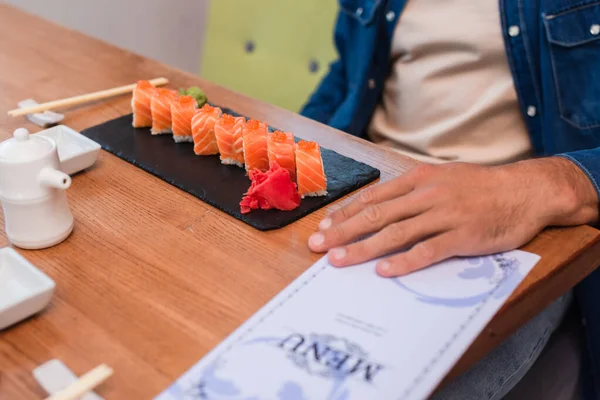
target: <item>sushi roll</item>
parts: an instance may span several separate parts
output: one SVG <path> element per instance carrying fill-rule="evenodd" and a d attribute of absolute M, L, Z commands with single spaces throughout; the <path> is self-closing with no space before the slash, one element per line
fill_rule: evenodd
<path fill-rule="evenodd" d="M 236 165 L 240 167 L 244 167 L 243 141 L 242 134 L 243 128 L 246 122 L 244 117 L 234 117 L 228 114 L 223 114 L 221 118 L 214 124 L 214 131 L 220 156 L 221 162 L 227 165 Z"/>
<path fill-rule="evenodd" d="M 256 120 L 250 120 L 245 125 L 243 129 L 243 148 L 246 171 L 249 172 L 255 169 L 265 172 L 269 169 L 269 161 L 267 147 L 267 139 L 268 127 L 264 122 L 260 122 Z"/>
<path fill-rule="evenodd" d="M 296 170 L 295 149 L 294 134 L 280 131 L 276 131 L 268 134 L 267 146 L 268 150 L 269 166 L 271 169 L 275 163 L 289 172 L 292 181 L 296 182 Z"/>
<path fill-rule="evenodd" d="M 177 143 L 186 142 L 193 142 L 191 122 L 197 108 L 197 101 L 191 96 L 180 96 L 173 101 L 171 105 L 172 128 L 174 141 Z"/>
<path fill-rule="evenodd" d="M 222 112 L 220 108 L 205 104 L 202 108 L 196 111 L 191 123 L 194 146 L 194 151 L 196 155 L 212 155 L 219 154 L 217 143 L 214 130 L 215 123 L 221 118 Z"/>
<path fill-rule="evenodd" d="M 177 96 L 176 92 L 172 90 L 163 88 L 157 88 L 151 99 L 151 104 L 152 124 L 151 133 L 154 135 L 172 133 L 171 104 Z"/>
<path fill-rule="evenodd" d="M 137 84 L 133 91 L 131 104 L 133 115 L 133 120 L 132 124 L 134 128 L 147 127 L 152 127 L 151 99 L 156 89 L 150 82 L 143 80 L 137 81 Z"/>
<path fill-rule="evenodd" d="M 327 195 L 327 182 L 325 174 L 321 155 L 320 146 L 316 142 L 304 141 L 300 141 L 296 146 L 296 163 L 298 191 L 302 198 L 308 196 L 310 197 Z"/>

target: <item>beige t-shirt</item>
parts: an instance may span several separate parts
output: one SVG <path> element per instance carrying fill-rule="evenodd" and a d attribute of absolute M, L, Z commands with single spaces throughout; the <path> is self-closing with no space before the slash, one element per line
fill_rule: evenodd
<path fill-rule="evenodd" d="M 409 0 L 395 30 L 391 50 L 391 72 L 385 83 L 381 102 L 377 107 L 369 128 L 369 135 L 374 142 L 392 147 L 398 151 L 425 162 L 463 161 L 484 164 L 500 164 L 527 158 L 530 154 L 531 144 L 518 106 L 518 102 L 507 60 L 502 36 L 498 2 L 494 0 Z"/>

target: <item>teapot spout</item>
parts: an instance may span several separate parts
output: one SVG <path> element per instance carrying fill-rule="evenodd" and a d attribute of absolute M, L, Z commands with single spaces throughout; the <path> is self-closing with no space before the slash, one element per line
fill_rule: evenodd
<path fill-rule="evenodd" d="M 43 168 L 38 176 L 38 179 L 40 183 L 46 186 L 64 190 L 70 188 L 72 181 L 70 176 L 58 170 L 51 168 Z"/>

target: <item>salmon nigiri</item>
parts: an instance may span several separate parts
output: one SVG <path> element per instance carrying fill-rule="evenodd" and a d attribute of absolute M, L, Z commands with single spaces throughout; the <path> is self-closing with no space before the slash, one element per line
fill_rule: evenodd
<path fill-rule="evenodd" d="M 324 170 L 321 154 L 320 147 L 318 143 L 307 141 L 300 141 L 296 146 L 296 159 L 297 177 L 298 191 L 302 198 L 309 196 L 322 196 L 327 194 L 327 182 Z"/>
<path fill-rule="evenodd" d="M 197 108 L 197 101 L 191 96 L 180 96 L 173 101 L 171 105 L 172 128 L 174 141 L 177 143 L 184 142 L 193 142 L 192 133 L 191 122 Z"/>
<path fill-rule="evenodd" d="M 172 132 L 171 108 L 171 104 L 178 94 L 175 91 L 163 88 L 158 88 L 153 95 L 151 101 L 152 125 L 151 133 L 154 135 L 163 134 Z"/>
<path fill-rule="evenodd" d="M 269 134 L 267 143 L 269 163 L 270 168 L 275 164 L 277 164 L 288 171 L 293 182 L 297 181 L 296 180 L 295 142 L 293 134 L 281 131 L 277 131 Z"/>
<path fill-rule="evenodd" d="M 245 125 L 243 131 L 243 147 L 246 170 L 248 172 L 255 169 L 265 172 L 269 169 L 269 161 L 267 147 L 267 137 L 268 127 L 264 122 L 260 122 L 256 120 L 250 120 Z"/>
<path fill-rule="evenodd" d="M 133 127 L 152 127 L 151 103 L 151 99 L 156 89 L 150 82 L 143 80 L 137 81 L 137 83 L 133 91 L 131 104 L 133 115 Z"/>
<path fill-rule="evenodd" d="M 197 110 L 192 119 L 192 132 L 194 144 L 194 151 L 196 155 L 210 155 L 219 154 L 219 151 L 214 131 L 214 127 L 217 120 L 221 119 L 222 111 L 220 108 L 211 106 L 209 104 L 205 104 L 201 109 Z"/>
<path fill-rule="evenodd" d="M 221 118 L 215 123 L 214 128 L 215 135 L 220 155 L 221 163 L 228 165 L 236 165 L 243 168 L 244 163 L 243 144 L 242 131 L 245 124 L 245 117 L 234 117 L 228 114 L 223 114 Z"/>

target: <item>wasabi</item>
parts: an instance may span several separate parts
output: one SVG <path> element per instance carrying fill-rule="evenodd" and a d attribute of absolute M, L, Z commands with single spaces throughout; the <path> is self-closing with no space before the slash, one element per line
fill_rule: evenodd
<path fill-rule="evenodd" d="M 202 107 L 207 101 L 208 100 L 206 95 L 202 89 L 198 87 L 192 87 L 185 89 L 183 88 L 179 89 L 179 94 L 182 95 L 186 95 L 191 96 L 196 99 L 197 103 L 198 103 L 198 107 Z"/>

